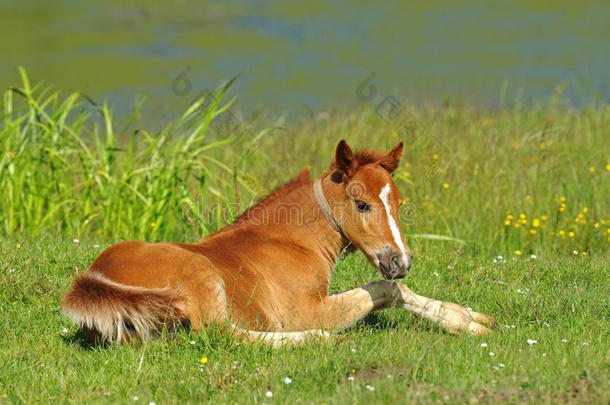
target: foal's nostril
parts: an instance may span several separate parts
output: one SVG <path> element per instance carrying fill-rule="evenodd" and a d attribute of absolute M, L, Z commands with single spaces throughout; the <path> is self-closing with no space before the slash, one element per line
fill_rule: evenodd
<path fill-rule="evenodd" d="M 399 269 L 401 265 L 399 256 L 397 255 L 393 255 L 390 260 L 390 267 L 393 271 Z"/>

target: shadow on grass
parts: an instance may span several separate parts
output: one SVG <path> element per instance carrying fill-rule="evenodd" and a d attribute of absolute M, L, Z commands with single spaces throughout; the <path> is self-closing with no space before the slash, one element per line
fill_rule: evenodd
<path fill-rule="evenodd" d="M 383 330 L 399 330 L 410 329 L 415 331 L 430 332 L 434 331 L 436 332 L 445 333 L 441 328 L 427 321 L 408 314 L 391 314 L 391 312 L 384 311 L 369 314 L 361 321 L 355 324 L 352 328 L 357 328 L 363 324 L 367 327 L 367 329 L 380 331 Z"/>
<path fill-rule="evenodd" d="M 66 336 L 60 335 L 60 337 L 66 345 L 73 346 L 80 346 L 80 348 L 87 350 L 92 350 L 102 348 L 107 348 L 108 344 L 101 342 L 92 341 L 80 328 L 79 330 L 70 336 Z"/>
<path fill-rule="evenodd" d="M 59 335 L 60 337 L 67 346 L 78 346 L 85 350 L 106 349 L 118 345 L 115 343 L 98 340 L 92 340 L 80 327 L 75 333 L 70 336 Z M 151 340 L 172 340 L 177 338 L 180 333 L 190 334 L 191 330 L 190 323 L 184 321 L 183 323 L 173 328 L 166 327 L 152 335 Z M 143 343 L 136 339 L 125 344 L 133 344 L 138 345 Z"/>

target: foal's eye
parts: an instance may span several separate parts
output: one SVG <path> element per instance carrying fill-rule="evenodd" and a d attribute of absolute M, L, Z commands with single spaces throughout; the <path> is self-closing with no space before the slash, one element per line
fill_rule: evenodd
<path fill-rule="evenodd" d="M 364 201 L 360 200 L 356 200 L 355 203 L 358 210 L 358 211 L 362 212 L 366 212 L 370 211 L 371 208 L 369 204 Z"/>

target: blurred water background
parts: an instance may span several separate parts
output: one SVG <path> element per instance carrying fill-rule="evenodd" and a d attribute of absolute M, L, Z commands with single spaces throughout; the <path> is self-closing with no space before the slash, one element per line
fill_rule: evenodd
<path fill-rule="evenodd" d="M 174 118 L 198 95 L 235 76 L 239 76 L 230 93 L 239 96 L 235 107 L 244 114 L 261 111 L 300 116 L 335 108 L 352 106 L 362 101 L 363 82 L 374 77 L 374 90 L 381 95 L 395 94 L 410 102 L 468 101 L 493 108 L 515 99 L 532 104 L 559 90 L 577 108 L 593 102 L 607 102 L 610 98 L 610 1 L 524 1 L 497 2 L 466 0 L 458 2 L 350 1 L 228 1 L 224 2 L 156 1 L 125 2 L 116 0 L 96 1 L 58 0 L 50 2 L 23 0 L 0 0 L 0 89 L 19 84 L 16 66 L 25 66 L 33 82 L 43 80 L 64 92 L 81 92 L 99 102 L 107 100 L 117 116 L 132 111 L 141 97 L 147 97 L 143 117 L 158 122 Z"/>

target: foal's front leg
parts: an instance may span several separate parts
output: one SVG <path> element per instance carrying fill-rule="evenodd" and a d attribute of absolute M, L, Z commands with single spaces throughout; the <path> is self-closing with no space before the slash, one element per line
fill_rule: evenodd
<path fill-rule="evenodd" d="M 437 324 L 448 331 L 455 334 L 466 333 L 474 335 L 486 335 L 492 332 L 486 326 L 492 327 L 496 325 L 493 317 L 477 312 L 469 310 L 455 303 L 445 302 L 421 296 L 412 291 L 405 285 L 398 283 L 392 283 L 394 288 L 398 290 L 398 294 L 396 306 L 401 307 L 426 319 Z"/>
<path fill-rule="evenodd" d="M 372 312 L 391 307 L 398 307 L 403 308 L 435 323 L 452 333 L 469 333 L 475 335 L 485 335 L 491 332 L 486 326 L 493 326 L 494 322 L 493 318 L 480 313 L 468 310 L 460 305 L 427 298 L 416 294 L 405 285 L 395 282 L 383 280 L 379 280 L 358 288 L 339 294 L 326 297 L 326 310 L 323 316 L 324 327 L 332 329 L 341 329 L 349 326 Z"/>

